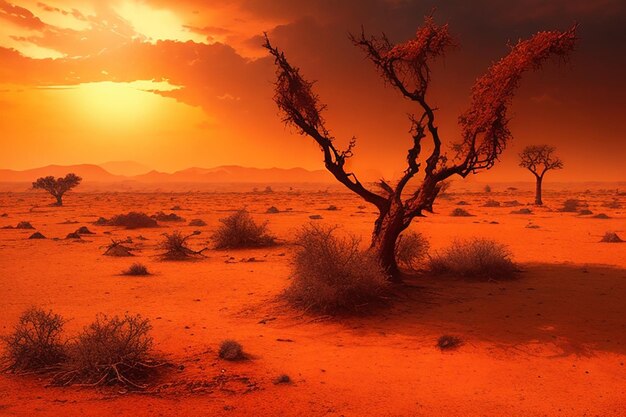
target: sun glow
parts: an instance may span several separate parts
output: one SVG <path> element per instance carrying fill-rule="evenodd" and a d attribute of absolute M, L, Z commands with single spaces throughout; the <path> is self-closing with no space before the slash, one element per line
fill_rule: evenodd
<path fill-rule="evenodd" d="M 162 40 L 175 40 L 183 42 L 192 41 L 199 43 L 206 43 L 206 37 L 191 31 L 184 27 L 183 21 L 175 14 L 172 11 L 163 9 L 155 9 L 139 1 L 127 1 L 114 8 L 118 14 L 131 23 L 135 31 L 153 41 Z"/>

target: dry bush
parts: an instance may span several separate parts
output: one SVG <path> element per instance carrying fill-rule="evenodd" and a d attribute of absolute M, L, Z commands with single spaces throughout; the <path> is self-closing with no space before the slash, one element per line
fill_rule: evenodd
<path fill-rule="evenodd" d="M 123 245 L 123 241 L 112 240 L 110 244 L 105 248 L 107 248 L 103 255 L 107 256 L 120 257 L 127 257 L 134 256 L 131 251 L 134 249 Z"/>
<path fill-rule="evenodd" d="M 438 339 L 437 343 L 437 347 L 441 350 L 449 350 L 458 348 L 462 344 L 462 340 L 458 337 L 450 335 L 443 335 Z"/>
<path fill-rule="evenodd" d="M 18 229 L 34 229 L 34 228 L 30 222 L 26 221 L 20 221 L 16 226 L 15 228 Z"/>
<path fill-rule="evenodd" d="M 377 259 L 369 252 L 364 252 L 359 249 L 360 239 L 355 236 L 339 237 L 335 235 L 336 227 L 311 224 L 304 227 L 297 233 L 295 241 L 299 248 L 296 252 L 291 276 L 293 280 L 285 292 L 286 299 L 295 306 L 325 314 L 366 311 L 370 305 L 381 301 L 389 286 L 387 277 Z"/>
<path fill-rule="evenodd" d="M 500 202 L 499 202 L 495 200 L 488 200 L 484 203 L 483 207 L 499 207 L 501 206 Z"/>
<path fill-rule="evenodd" d="M 583 209 L 578 212 L 578 215 L 591 215 L 594 213 L 591 210 L 587 209 Z"/>
<path fill-rule="evenodd" d="M 528 208 L 522 208 L 520 209 L 511 211 L 510 214 L 520 214 L 522 215 L 533 214 L 532 210 Z"/>
<path fill-rule="evenodd" d="M 282 374 L 280 375 L 274 379 L 273 383 L 276 385 L 283 384 L 288 384 L 292 383 L 292 381 L 288 374 Z"/>
<path fill-rule="evenodd" d="M 600 213 L 593 216 L 592 217 L 592 218 L 601 219 L 610 219 L 611 217 L 604 213 Z"/>
<path fill-rule="evenodd" d="M 273 206 L 270 206 L 266 211 L 266 213 L 271 214 L 275 214 L 280 213 L 280 211 L 277 207 Z"/>
<path fill-rule="evenodd" d="M 152 328 L 148 320 L 138 315 L 126 315 L 122 318 L 115 316 L 110 318 L 105 315 L 98 315 L 95 321 L 84 329 L 68 347 L 68 359 L 62 370 L 53 377 L 52 384 L 65 386 L 76 384 L 97 386 L 102 385 L 120 385 L 132 389 L 146 389 L 145 383 L 154 375 L 156 369 L 164 364 L 155 360 L 151 357 L 151 351 L 153 340 L 149 333 Z"/>
<path fill-rule="evenodd" d="M 457 217 L 469 217 L 474 216 L 471 214 L 467 211 L 461 208 L 456 208 L 451 212 L 450 216 Z"/>
<path fill-rule="evenodd" d="M 193 219 L 189 222 L 189 226 L 200 227 L 206 226 L 207 224 L 204 220 L 200 219 Z"/>
<path fill-rule="evenodd" d="M 413 232 L 404 232 L 397 240 L 395 252 L 396 260 L 399 266 L 403 267 L 412 271 L 416 271 L 423 262 L 427 258 L 430 247 L 430 243 L 422 234 Z"/>
<path fill-rule="evenodd" d="M 65 343 L 62 337 L 65 320 L 58 314 L 38 308 L 32 307 L 24 312 L 10 335 L 2 337 L 2 341 L 5 346 L 5 360 L 8 364 L 6 369 L 15 372 L 42 372 L 58 366 L 66 359 Z"/>
<path fill-rule="evenodd" d="M 175 213 L 165 214 L 165 213 L 161 211 L 152 216 L 155 220 L 159 221 L 168 222 L 181 222 L 185 221 L 185 219 Z"/>
<path fill-rule="evenodd" d="M 75 233 L 80 235 L 85 234 L 95 234 L 95 233 L 89 230 L 86 226 L 83 226 L 79 228 L 75 231 Z"/>
<path fill-rule="evenodd" d="M 625 242 L 614 232 L 606 232 L 600 242 L 609 243 L 620 243 Z"/>
<path fill-rule="evenodd" d="M 512 260 L 512 255 L 506 246 L 492 240 L 480 238 L 474 238 L 467 240 L 457 240 L 450 246 L 430 259 L 430 271 L 436 274 L 449 274 L 476 279 L 491 279 L 495 280 L 512 278 L 517 269 Z"/>
<path fill-rule="evenodd" d="M 144 276 L 151 275 L 146 266 L 140 263 L 133 263 L 128 269 L 122 272 L 123 275 L 132 276 Z"/>
<path fill-rule="evenodd" d="M 39 232 L 36 232 L 31 235 L 30 235 L 28 239 L 46 239 L 46 238 L 43 234 Z"/>
<path fill-rule="evenodd" d="M 271 246 L 275 244 L 275 238 L 267 233 L 267 222 L 257 224 L 246 209 L 241 209 L 227 217 L 220 219 L 221 224 L 212 236 L 216 249 L 253 248 Z"/>
<path fill-rule="evenodd" d="M 582 203 L 580 200 L 576 199 L 569 199 L 564 201 L 563 206 L 559 211 L 564 212 L 577 212 L 580 208 Z"/>
<path fill-rule="evenodd" d="M 166 233 L 163 234 L 164 237 L 158 248 L 165 251 L 161 256 L 162 259 L 167 260 L 185 260 L 197 256 L 203 256 L 202 253 L 208 248 L 204 248 L 198 251 L 193 250 L 188 247 L 188 241 L 191 237 L 199 235 L 200 231 L 195 231 L 189 235 L 184 235 L 179 231 L 175 231 L 170 234 Z"/>
<path fill-rule="evenodd" d="M 607 208 L 614 209 L 621 209 L 622 207 L 622 205 L 618 199 L 613 199 L 612 201 L 603 203 L 602 206 Z"/>
<path fill-rule="evenodd" d="M 220 358 L 226 360 L 231 361 L 242 360 L 246 358 L 242 345 L 238 342 L 234 340 L 229 339 L 221 342 L 218 354 Z"/>
<path fill-rule="evenodd" d="M 121 214 L 115 216 L 109 220 L 104 219 L 102 222 L 102 218 L 98 220 L 95 224 L 102 225 L 115 226 L 119 226 L 131 229 L 157 227 L 158 225 L 157 221 L 146 214 L 141 212 L 130 212 L 127 214 Z"/>

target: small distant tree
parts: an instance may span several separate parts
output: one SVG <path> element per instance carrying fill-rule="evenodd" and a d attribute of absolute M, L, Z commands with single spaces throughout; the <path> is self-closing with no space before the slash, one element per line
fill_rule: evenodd
<path fill-rule="evenodd" d="M 42 189 L 46 191 L 56 198 L 55 206 L 62 206 L 62 198 L 65 193 L 71 189 L 77 187 L 83 179 L 73 173 L 69 173 L 64 177 L 56 178 L 52 176 L 38 178 L 32 185 L 33 189 Z"/>
<path fill-rule="evenodd" d="M 512 46 L 507 56 L 496 62 L 473 85 L 469 109 L 459 117 L 461 135 L 458 140 L 449 142 L 452 155 L 447 155 L 436 121 L 436 110 L 427 94 L 431 81 L 431 66 L 433 61 L 443 56 L 454 42 L 447 25 L 437 25 L 432 16 L 427 16 L 422 26 L 418 28 L 415 37 L 403 43 L 394 44 L 384 35 L 377 37 L 366 36 L 365 32 L 349 36 L 353 44 L 363 50 L 366 56 L 375 66 L 383 80 L 416 106 L 418 113 L 409 116 L 412 141 L 406 156 L 407 166 L 399 180 L 392 184 L 381 179 L 376 190 L 370 189 L 360 182 L 355 174 L 347 169 L 346 162 L 353 155 L 356 139 L 352 138 L 345 150 L 338 149 L 324 118 L 325 106 L 313 89 L 313 83 L 302 76 L 298 68 L 291 65 L 283 52 L 271 44 L 267 34 L 264 46 L 275 59 L 276 75 L 274 100 L 283 115 L 283 121 L 296 129 L 298 133 L 311 137 L 321 147 L 326 168 L 339 182 L 377 208 L 379 214 L 374 226 L 371 247 L 392 280 L 399 281 L 399 273 L 395 255 L 395 248 L 398 237 L 410 224 L 414 218 L 432 211 L 434 201 L 441 191 L 442 183 L 453 175 L 465 176 L 492 168 L 512 136 L 508 126 L 509 117 L 507 113 L 523 74 L 527 71 L 537 69 L 552 56 L 565 57 L 572 51 L 576 42 L 576 26 L 564 32 L 550 31 L 541 32 Z M 414 192 L 404 197 L 405 186 L 416 176 L 423 169 L 420 183 Z M 424 140 L 431 141 L 429 157 L 421 156 Z"/>
<path fill-rule="evenodd" d="M 547 171 L 557 169 L 563 169 L 563 163 L 560 158 L 554 155 L 555 147 L 543 144 L 545 145 L 534 145 L 525 147 L 519 155 L 520 159 L 519 166 L 525 168 L 535 175 L 536 179 L 536 186 L 535 205 L 542 205 L 542 184 L 543 178 Z"/>

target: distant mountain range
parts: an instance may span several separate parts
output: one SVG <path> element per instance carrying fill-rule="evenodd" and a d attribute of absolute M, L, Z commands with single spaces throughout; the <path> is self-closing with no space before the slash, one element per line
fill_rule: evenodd
<path fill-rule="evenodd" d="M 114 174 L 109 171 L 122 172 L 141 169 L 141 165 L 129 162 L 111 162 L 101 165 L 87 164 L 63 166 L 59 165 L 51 165 L 44 167 L 20 171 L 5 169 L 0 169 L 0 183 L 29 183 L 40 177 L 49 176 L 61 177 L 71 172 L 81 176 L 85 182 L 94 183 L 124 183 L 159 184 L 184 183 L 188 184 L 219 183 L 325 183 L 334 181 L 330 173 L 324 170 L 311 171 L 301 168 L 252 168 L 237 166 L 223 166 L 212 168 L 190 168 L 172 173 L 159 172 L 154 170 L 138 175 L 124 175 Z"/>

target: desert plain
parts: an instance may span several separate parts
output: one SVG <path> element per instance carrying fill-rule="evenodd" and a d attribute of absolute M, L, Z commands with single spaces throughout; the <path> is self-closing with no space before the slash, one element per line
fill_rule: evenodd
<path fill-rule="evenodd" d="M 146 392 L 136 393 L 120 388 L 47 387 L 46 376 L 0 374 L 0 416 L 422 416 L 626 416 L 626 245 L 599 242 L 607 230 L 626 237 L 625 196 L 615 189 L 546 189 L 543 207 L 534 207 L 532 191 L 493 186 L 492 192 L 453 191 L 437 201 L 434 214 L 418 219 L 409 227 L 429 239 L 433 254 L 460 238 L 483 237 L 507 244 L 520 270 L 515 279 L 480 281 L 451 277 L 435 277 L 424 271 L 405 275 L 386 304 L 357 315 L 332 317 L 295 310 L 280 297 L 289 282 L 295 230 L 311 221 L 340 226 L 340 230 L 361 236 L 366 247 L 376 213 L 355 195 L 339 189 L 275 185 L 271 193 L 240 189 L 205 192 L 69 192 L 62 207 L 52 207 L 43 192 L 1 192 L 0 197 L 0 228 L 28 220 L 35 230 L 0 229 L 1 334 L 9 333 L 23 311 L 32 305 L 52 310 L 68 319 L 67 332 L 78 331 L 100 313 L 109 315 L 140 314 L 150 320 L 155 351 L 175 365 L 158 377 Z M 242 250 L 212 250 L 210 237 L 222 218 L 244 206 L 257 221 L 265 222 L 280 244 L 269 248 Z M 163 232 L 200 230 L 189 242 L 193 249 L 209 248 L 200 259 L 188 261 L 161 261 L 158 254 Z M 158 228 L 133 229 L 94 225 L 97 219 L 131 211 L 175 213 L 186 220 L 160 223 Z M 217 349 L 223 339 L 235 339 L 242 344 L 249 359 L 232 363 L 218 358 Z M 103 256 L 109 242 L 129 238 L 134 257 Z M 594 215 L 558 211 L 565 199 L 579 198 Z M 153 274 L 145 278 L 120 275 L 132 262 L 142 262 Z M 457 349 L 442 351 L 436 346 L 439 336 L 457 335 L 463 342 Z M 95 233 L 71 240 L 64 237 L 83 225 Z M 449 216 L 462 199 L 471 217 Z M 277 376 L 286 374 L 292 382 L 276 385 Z M 207 226 L 188 226 L 190 219 L 203 219 Z M 501 207 L 484 207 L 489 199 L 501 202 Z M 47 239 L 27 239 L 36 230 Z M 529 208 L 532 214 L 512 214 L 520 208 Z M 520 207 L 508 207 L 510 201 L 520 202 Z M 278 207 L 278 213 L 267 213 L 269 207 Z M 609 218 L 593 218 L 601 212 Z"/>

